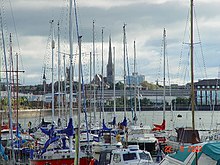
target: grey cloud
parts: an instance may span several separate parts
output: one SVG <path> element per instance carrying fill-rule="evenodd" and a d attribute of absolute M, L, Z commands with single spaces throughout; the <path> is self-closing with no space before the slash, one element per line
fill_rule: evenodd
<path fill-rule="evenodd" d="M 126 30 L 127 34 L 128 44 L 132 45 L 132 41 L 140 39 L 138 47 L 141 56 L 140 58 L 140 72 L 148 74 L 153 73 L 150 59 L 144 56 L 148 56 L 150 50 L 155 51 L 160 54 L 163 27 L 167 29 L 168 55 L 172 57 L 178 58 L 181 51 L 182 40 L 189 7 L 186 2 L 178 1 L 166 1 L 163 3 L 147 3 L 143 1 L 137 1 L 136 3 L 126 4 L 119 2 L 118 5 L 111 5 L 111 7 L 100 7 L 100 5 L 96 5 L 88 7 L 84 2 L 81 6 L 79 0 L 78 13 L 79 27 L 80 33 L 83 37 L 83 42 L 92 42 L 92 21 L 95 20 L 95 26 L 96 42 L 101 42 L 101 28 L 104 27 L 104 38 L 106 43 L 108 40 L 108 36 L 111 34 L 114 43 L 122 43 L 122 27 L 124 23 L 128 24 Z M 56 21 L 61 20 L 62 38 L 68 40 L 68 8 L 63 7 L 62 4 L 57 1 L 52 3 L 58 3 L 52 5 L 50 0 L 39 1 L 39 7 L 35 6 L 32 7 L 30 1 L 21 1 L 15 1 L 12 6 L 15 6 L 13 11 L 17 30 L 19 37 L 30 36 L 36 36 L 47 37 L 49 34 L 49 20 L 53 19 Z M 220 52 L 218 48 L 219 28 L 212 27 L 208 24 L 204 24 L 206 21 L 211 20 L 216 21 L 219 16 L 219 2 L 208 3 L 198 2 L 195 3 L 196 7 L 196 12 L 198 24 L 202 25 L 200 31 L 205 59 L 207 67 L 213 67 L 218 66 L 218 58 Z M 43 64 L 41 64 L 43 59 L 38 61 L 39 65 L 35 64 L 27 67 L 33 74 L 37 73 L 41 76 L 39 72 Z M 8 14 L 6 20 L 10 32 L 13 26 L 9 10 L 5 10 Z M 171 64 L 176 66 L 179 60 L 176 60 Z M 28 64 L 29 58 L 25 57 L 24 61 Z M 117 3 L 116 1 L 108 1 L 108 3 Z M 18 3 L 26 3 L 26 5 L 22 5 Z M 33 45 L 38 44 L 33 41 Z M 46 46 L 42 48 L 45 49 Z"/>

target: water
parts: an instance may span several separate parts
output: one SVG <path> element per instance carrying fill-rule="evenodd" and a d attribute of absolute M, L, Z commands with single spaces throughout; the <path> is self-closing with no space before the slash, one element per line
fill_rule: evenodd
<path fill-rule="evenodd" d="M 210 112 L 212 111 L 195 111 L 195 125 L 196 129 L 203 129 L 207 130 L 214 129 L 218 129 L 218 123 L 220 123 L 219 118 L 220 120 L 220 111 Z M 191 127 L 192 125 L 191 112 L 189 111 L 166 111 L 166 129 L 172 129 L 176 127 Z M 144 125 L 148 125 L 152 127 L 153 129 L 153 124 L 155 123 L 157 124 L 161 124 L 163 119 L 163 112 L 161 111 L 140 111 L 142 112 L 137 112 L 138 121 L 137 122 L 138 124 L 142 123 Z M 39 124 L 40 120 L 40 111 L 38 110 L 30 110 L 21 115 L 19 115 L 19 123 L 25 128 L 29 127 L 28 126 L 28 122 L 30 121 L 32 122 L 32 126 Z M 42 113 L 41 111 L 41 116 L 44 116 L 45 121 L 51 121 L 51 114 L 50 110 L 49 110 Z M 116 112 L 116 121 L 121 123 L 124 117 L 124 112 Z M 109 122 L 110 121 L 112 121 L 113 117 L 113 113 L 109 112 L 105 112 L 105 120 Z M 126 116 L 130 121 L 132 118 L 132 113 L 127 111 Z M 75 126 L 77 122 L 77 114 L 75 114 L 73 118 L 74 120 Z M 82 112 L 81 117 L 81 121 L 85 120 L 84 116 L 85 116 Z M 57 123 L 58 114 L 59 113 L 55 113 L 55 120 Z M 96 119 L 98 120 L 100 115 L 99 111 L 98 113 L 97 111 Z M 182 116 L 183 117 L 178 117 L 178 116 Z M 89 116 L 89 114 L 86 115 Z M 88 121 L 90 120 L 89 118 Z"/>

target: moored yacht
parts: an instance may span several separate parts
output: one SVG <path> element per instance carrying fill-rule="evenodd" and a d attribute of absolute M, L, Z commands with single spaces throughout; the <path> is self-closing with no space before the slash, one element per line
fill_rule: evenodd
<path fill-rule="evenodd" d="M 155 165 L 158 163 L 154 163 L 154 162 L 150 153 L 146 151 L 140 150 L 138 145 L 130 145 L 126 148 L 120 148 L 112 150 L 107 150 L 103 151 L 100 153 L 99 162 L 100 165 L 126 165 L 124 164 L 133 165 L 138 165 L 136 164 L 143 165 Z"/>
<path fill-rule="evenodd" d="M 148 126 L 131 126 L 128 131 L 128 142 L 127 140 L 128 145 L 139 145 L 140 149 L 145 150 L 151 152 L 155 151 L 156 147 L 157 142 L 158 144 L 158 139 L 153 135 L 155 134 L 151 132 L 151 128 Z"/>

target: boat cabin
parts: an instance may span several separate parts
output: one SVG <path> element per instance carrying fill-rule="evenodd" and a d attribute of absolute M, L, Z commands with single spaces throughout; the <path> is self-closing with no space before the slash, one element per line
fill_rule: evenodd
<path fill-rule="evenodd" d="M 107 150 L 103 151 L 100 153 L 99 162 L 100 165 L 122 165 L 131 163 L 136 164 L 140 164 L 144 163 L 153 164 L 153 160 L 150 153 L 146 151 L 140 150 L 138 145 L 130 145 L 126 148 L 122 148 L 111 150 Z"/>
<path fill-rule="evenodd" d="M 195 144 L 200 142 L 200 138 L 198 130 L 194 130 L 191 128 L 178 128 L 180 129 L 176 129 L 177 135 L 177 142 L 184 143 L 188 143 Z"/>

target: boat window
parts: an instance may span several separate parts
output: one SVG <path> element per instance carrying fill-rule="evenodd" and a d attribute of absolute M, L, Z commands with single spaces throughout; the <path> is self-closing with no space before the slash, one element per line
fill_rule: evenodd
<path fill-rule="evenodd" d="M 136 153 L 125 153 L 127 154 L 123 154 L 123 160 L 125 161 L 129 160 L 133 160 L 137 159 L 137 157 Z"/>
<path fill-rule="evenodd" d="M 110 164 L 111 160 L 111 152 L 101 152 L 100 155 L 99 159 L 100 165 L 103 165 L 101 164 L 105 165 Z"/>
<path fill-rule="evenodd" d="M 106 156 L 106 160 L 110 162 L 111 157 L 111 153 L 107 153 Z"/>
<path fill-rule="evenodd" d="M 113 156 L 113 160 L 115 163 L 119 163 L 121 160 L 120 154 L 114 154 Z"/>
<path fill-rule="evenodd" d="M 141 160 L 142 159 L 147 160 L 151 160 L 149 154 L 144 152 L 140 152 L 139 155 Z"/>

